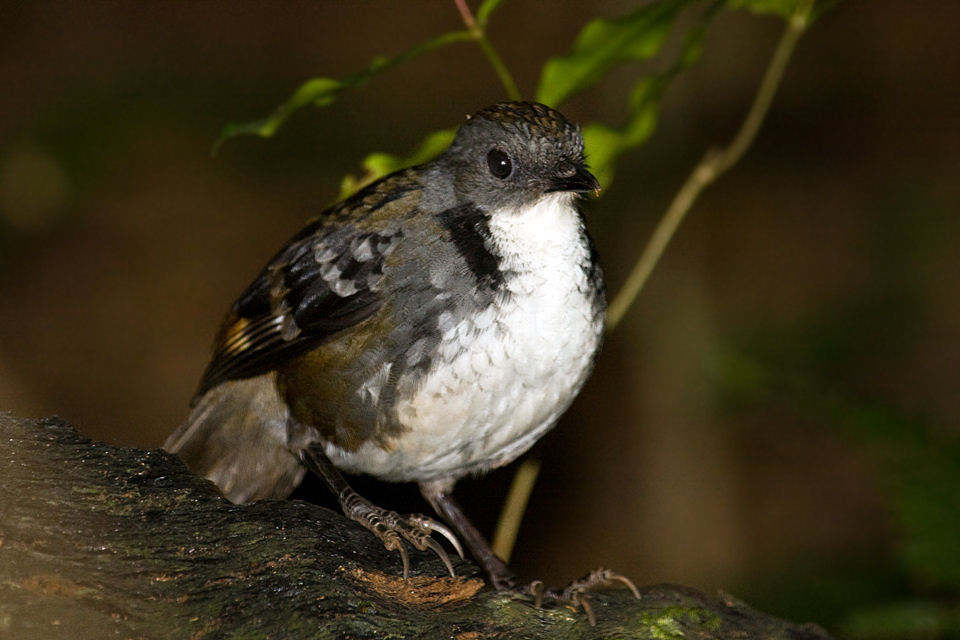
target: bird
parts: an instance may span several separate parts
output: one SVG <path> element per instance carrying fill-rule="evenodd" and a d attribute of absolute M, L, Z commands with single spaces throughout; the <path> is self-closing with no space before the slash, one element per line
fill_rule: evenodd
<path fill-rule="evenodd" d="M 486 107 L 463 120 L 448 149 L 430 162 L 393 172 L 322 212 L 282 247 L 232 305 L 216 337 L 212 359 L 202 377 L 188 417 L 168 439 L 163 448 L 179 455 L 191 470 L 215 482 L 225 497 L 236 503 L 289 496 L 308 470 L 320 477 L 339 499 L 342 510 L 402 557 L 405 578 L 410 570 L 406 546 L 437 552 L 452 577 L 454 569 L 434 534 L 446 538 L 462 558 L 461 538 L 496 589 L 518 589 L 519 580 L 476 529 L 452 494 L 457 480 L 504 466 L 525 452 L 553 426 L 580 391 L 600 351 L 606 303 L 603 273 L 578 203 L 585 194 L 599 194 L 600 184 L 586 166 L 582 131 L 556 110 L 535 102 L 512 101 Z M 422 515 L 405 516 L 377 506 L 353 490 L 342 473 L 370 475 L 385 481 L 417 483 L 428 503 L 446 524 Z M 581 594 L 601 583 L 628 579 L 601 568 L 563 590 L 537 591 L 538 601 L 545 594 L 582 603 Z"/>

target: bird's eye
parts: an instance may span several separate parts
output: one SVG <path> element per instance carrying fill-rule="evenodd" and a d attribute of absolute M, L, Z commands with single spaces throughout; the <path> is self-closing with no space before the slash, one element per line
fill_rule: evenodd
<path fill-rule="evenodd" d="M 512 172 L 512 163 L 507 153 L 498 149 L 492 149 L 487 155 L 487 161 L 489 169 L 492 175 L 500 179 L 506 179 Z"/>

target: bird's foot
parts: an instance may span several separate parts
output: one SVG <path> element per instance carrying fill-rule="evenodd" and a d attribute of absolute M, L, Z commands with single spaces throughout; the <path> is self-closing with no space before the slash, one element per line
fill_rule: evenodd
<path fill-rule="evenodd" d="M 445 526 L 428 517 L 417 514 L 403 516 L 395 512 L 378 507 L 354 492 L 341 496 L 341 504 L 346 515 L 359 523 L 372 532 L 381 541 L 388 550 L 395 550 L 400 553 L 403 565 L 403 578 L 409 577 L 409 555 L 406 547 L 407 543 L 422 551 L 430 549 L 442 560 L 452 578 L 456 576 L 453 567 L 447 554 L 439 543 L 431 537 L 433 533 L 438 533 L 447 539 L 455 549 L 462 560 L 464 556 L 462 548 L 453 532 Z"/>
<path fill-rule="evenodd" d="M 335 493 L 346 516 L 362 525 L 380 539 L 388 550 L 395 550 L 400 553 L 403 564 L 403 578 L 409 578 L 409 555 L 405 544 L 410 544 L 420 551 L 431 549 L 441 559 L 452 577 L 456 575 L 448 556 L 439 543 L 430 536 L 436 532 L 445 537 L 456 550 L 461 559 L 465 556 L 459 541 L 450 529 L 430 518 L 420 515 L 402 516 L 395 512 L 377 506 L 357 493 L 347 482 L 326 455 L 322 442 L 313 442 L 297 452 L 304 465 L 324 480 L 330 489 Z"/>
<path fill-rule="evenodd" d="M 611 570 L 603 568 L 599 568 L 572 582 L 562 589 L 545 587 L 544 583 L 538 580 L 531 583 L 526 587 L 526 593 L 533 596 L 535 607 L 541 607 L 545 599 L 571 605 L 576 608 L 583 609 L 587 616 L 591 626 L 595 626 L 596 620 L 590 601 L 588 592 L 600 587 L 612 585 L 618 582 L 626 585 L 637 599 L 641 597 L 637 588 L 631 580 L 624 576 Z"/>

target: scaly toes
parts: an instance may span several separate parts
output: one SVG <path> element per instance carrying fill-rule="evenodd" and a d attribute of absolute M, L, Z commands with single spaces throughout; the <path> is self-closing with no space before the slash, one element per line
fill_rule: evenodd
<path fill-rule="evenodd" d="M 439 543 L 431 537 L 433 532 L 438 532 L 451 542 L 461 559 L 463 558 L 462 548 L 458 540 L 448 528 L 425 516 L 417 514 L 405 517 L 406 527 L 399 529 L 399 533 L 416 548 L 420 550 L 430 549 L 442 560 L 451 577 L 455 577 L 455 572 L 448 556 Z"/>
<path fill-rule="evenodd" d="M 366 502 L 348 514 L 372 532 L 376 537 L 380 539 L 388 550 L 399 552 L 403 563 L 403 577 L 408 579 L 410 566 L 409 554 L 406 548 L 407 543 L 422 551 L 431 549 L 444 564 L 451 577 L 455 577 L 455 572 L 449 557 L 440 544 L 430 536 L 436 531 L 451 542 L 460 557 L 464 557 L 462 547 L 456 537 L 450 529 L 423 515 L 401 516 L 395 512 L 379 508 Z"/>
<path fill-rule="evenodd" d="M 626 577 L 609 569 L 603 568 L 597 568 L 585 576 L 569 584 L 562 592 L 562 599 L 574 598 L 579 594 L 581 595 L 596 588 L 610 585 L 616 582 L 620 582 L 627 586 L 638 600 L 641 597 L 639 591 L 632 581 Z"/>
<path fill-rule="evenodd" d="M 538 580 L 529 584 L 526 591 L 533 596 L 535 606 L 540 608 L 545 598 L 569 604 L 584 611 L 591 626 L 595 626 L 596 620 L 590 600 L 588 592 L 603 586 L 607 586 L 616 582 L 620 582 L 627 586 L 638 600 L 641 597 L 639 591 L 632 581 L 620 574 L 606 568 L 598 568 L 581 578 L 572 582 L 563 589 L 546 588 L 543 582 Z"/>

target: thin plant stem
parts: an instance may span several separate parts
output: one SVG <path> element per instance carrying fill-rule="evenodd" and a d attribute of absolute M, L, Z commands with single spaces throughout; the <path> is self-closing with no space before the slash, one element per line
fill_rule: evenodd
<path fill-rule="evenodd" d="M 523 99 L 520 91 L 508 69 L 488 39 L 484 36 L 477 39 L 480 46 L 504 87 L 509 98 L 516 101 Z"/>
<path fill-rule="evenodd" d="M 644 250 L 624 284 L 609 306 L 606 321 L 606 331 L 611 331 L 617 326 L 645 284 L 680 224 L 703 189 L 738 162 L 753 141 L 767 113 L 797 43 L 809 24 L 813 0 L 805 0 L 797 5 L 768 65 L 754 100 L 739 130 L 726 148 L 709 150 L 694 169 L 674 198 L 665 214 L 656 227 Z"/>
<path fill-rule="evenodd" d="M 476 22 L 474 17 L 465 0 L 454 0 L 456 6 L 467 29 L 472 30 L 476 28 Z"/>
<path fill-rule="evenodd" d="M 752 143 L 767 113 L 797 43 L 809 24 L 813 0 L 805 0 L 799 3 L 786 28 L 769 63 L 753 102 L 739 130 L 726 148 L 710 150 L 695 168 L 677 194 L 655 230 L 628 279 L 609 307 L 606 322 L 606 331 L 613 331 L 637 296 L 671 240 L 675 232 L 703 189 L 738 162 Z M 519 529 L 520 523 L 539 471 L 539 462 L 528 458 L 518 469 L 514 476 L 508 496 L 500 515 L 492 546 L 496 554 L 505 561 L 509 561 Z M 509 73 L 475 21 L 464 0 L 455 0 L 465 25 L 481 46 L 512 98 L 519 99 L 519 92 Z"/>
<path fill-rule="evenodd" d="M 512 100 L 521 100 L 522 96 L 517 85 L 505 64 L 485 34 L 485 25 L 480 25 L 474 17 L 465 0 L 454 0 L 455 4 L 468 31 L 480 47 L 488 61 L 497 75 L 508 96 Z"/>
<path fill-rule="evenodd" d="M 514 475 L 508 495 L 500 514 L 491 547 L 499 558 L 508 563 L 511 556 L 526 507 L 540 468 L 540 464 L 538 460 L 528 458 L 519 466 Z"/>

